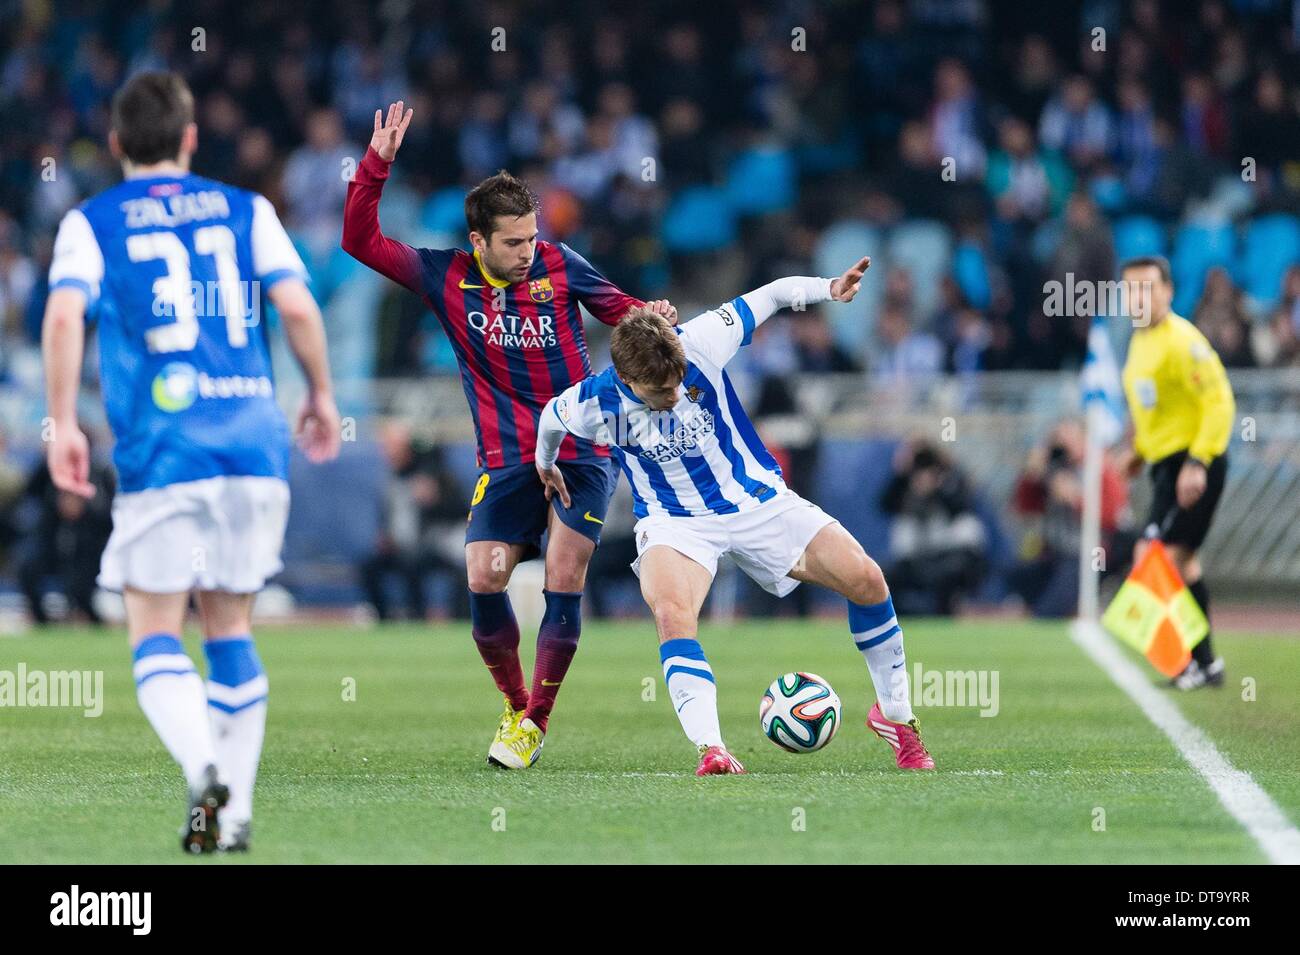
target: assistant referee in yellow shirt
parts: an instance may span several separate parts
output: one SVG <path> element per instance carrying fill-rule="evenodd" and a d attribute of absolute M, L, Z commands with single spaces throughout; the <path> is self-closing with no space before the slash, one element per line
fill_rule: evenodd
<path fill-rule="evenodd" d="M 1133 439 L 1128 474 L 1136 478 L 1144 462 L 1150 465 L 1153 494 L 1149 523 L 1163 542 L 1193 595 L 1209 620 L 1209 597 L 1197 552 L 1205 538 L 1224 487 L 1228 463 L 1226 454 L 1235 414 L 1234 396 L 1221 360 L 1203 334 L 1192 323 L 1172 311 L 1173 285 L 1168 261 L 1156 255 L 1128 260 L 1121 271 L 1135 325 L 1122 376 L 1132 424 Z M 1224 683 L 1224 662 L 1213 651 L 1209 634 L 1194 648 L 1192 662 L 1171 684 L 1185 690 Z M 1139 542 L 1136 560 L 1146 541 Z"/>

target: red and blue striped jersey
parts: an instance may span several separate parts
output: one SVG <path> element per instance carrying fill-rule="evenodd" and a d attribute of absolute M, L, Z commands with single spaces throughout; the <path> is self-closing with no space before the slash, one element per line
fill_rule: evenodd
<path fill-rule="evenodd" d="M 479 465 L 490 468 L 533 463 L 539 415 L 549 399 L 592 373 L 579 303 L 604 323 L 614 325 L 630 309 L 644 303 L 617 288 L 568 246 L 538 240 L 531 270 L 525 280 L 506 286 L 487 276 L 474 255 L 459 249 L 418 249 L 383 235 L 378 222 L 378 203 L 390 166 L 371 148 L 359 165 L 347 192 L 342 243 L 344 250 L 364 264 L 421 296 L 438 318 L 454 350 L 476 433 Z M 609 449 L 569 436 L 560 450 L 561 461 L 579 461 L 609 456 Z"/>

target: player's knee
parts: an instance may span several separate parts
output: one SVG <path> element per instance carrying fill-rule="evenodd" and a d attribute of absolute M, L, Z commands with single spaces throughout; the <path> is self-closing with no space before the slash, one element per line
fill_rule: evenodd
<path fill-rule="evenodd" d="M 684 600 L 674 596 L 667 596 L 653 602 L 652 611 L 659 633 L 672 635 L 695 626 L 694 613 Z"/>
<path fill-rule="evenodd" d="M 509 581 L 509 573 L 493 568 L 489 565 L 476 565 L 472 564 L 467 567 L 468 589 L 474 593 L 482 594 L 499 593 L 505 590 Z"/>
<path fill-rule="evenodd" d="M 546 586 L 548 590 L 570 593 L 580 592 L 584 589 L 587 564 L 586 559 L 572 554 L 557 556 L 553 561 L 548 553 L 546 572 Z"/>
<path fill-rule="evenodd" d="M 853 579 L 853 594 L 849 595 L 854 602 L 864 605 L 876 604 L 885 600 L 889 594 L 888 587 L 883 572 L 876 562 L 864 554 L 861 558 Z"/>

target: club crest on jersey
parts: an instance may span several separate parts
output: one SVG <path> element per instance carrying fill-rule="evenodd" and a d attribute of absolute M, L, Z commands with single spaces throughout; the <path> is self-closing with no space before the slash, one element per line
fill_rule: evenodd
<path fill-rule="evenodd" d="M 698 403 L 705 393 L 698 385 L 692 385 L 687 387 L 686 392 L 688 399 L 694 403 Z"/>
<path fill-rule="evenodd" d="M 554 297 L 554 290 L 549 277 L 529 281 L 528 290 L 529 296 L 532 301 L 538 303 L 544 303 L 551 302 Z"/>

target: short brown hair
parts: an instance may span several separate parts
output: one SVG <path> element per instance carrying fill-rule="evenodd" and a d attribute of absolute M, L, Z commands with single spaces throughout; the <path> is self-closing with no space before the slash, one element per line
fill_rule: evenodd
<path fill-rule="evenodd" d="M 526 183 L 502 169 L 496 174 L 483 180 L 468 193 L 465 200 L 465 216 L 470 231 L 479 233 L 489 240 L 494 229 L 497 216 L 519 217 L 539 211 L 539 202 Z"/>
<path fill-rule="evenodd" d="M 111 125 L 116 134 L 122 153 L 131 162 L 140 165 L 148 165 L 178 158 L 186 127 L 194 122 L 194 102 L 192 94 L 184 80 L 176 73 L 156 71 L 137 74 L 114 96 L 111 112 Z"/>
<path fill-rule="evenodd" d="M 1164 284 L 1172 284 L 1171 265 L 1166 257 L 1159 255 L 1145 255 L 1131 258 L 1123 262 L 1120 271 L 1121 276 L 1128 270 L 1134 268 L 1153 267 L 1157 269 Z"/>
<path fill-rule="evenodd" d="M 643 305 L 630 310 L 615 327 L 611 336 L 610 353 L 616 372 L 624 381 L 655 386 L 680 383 L 685 377 L 687 364 L 684 350 L 678 335 L 667 319 Z"/>

